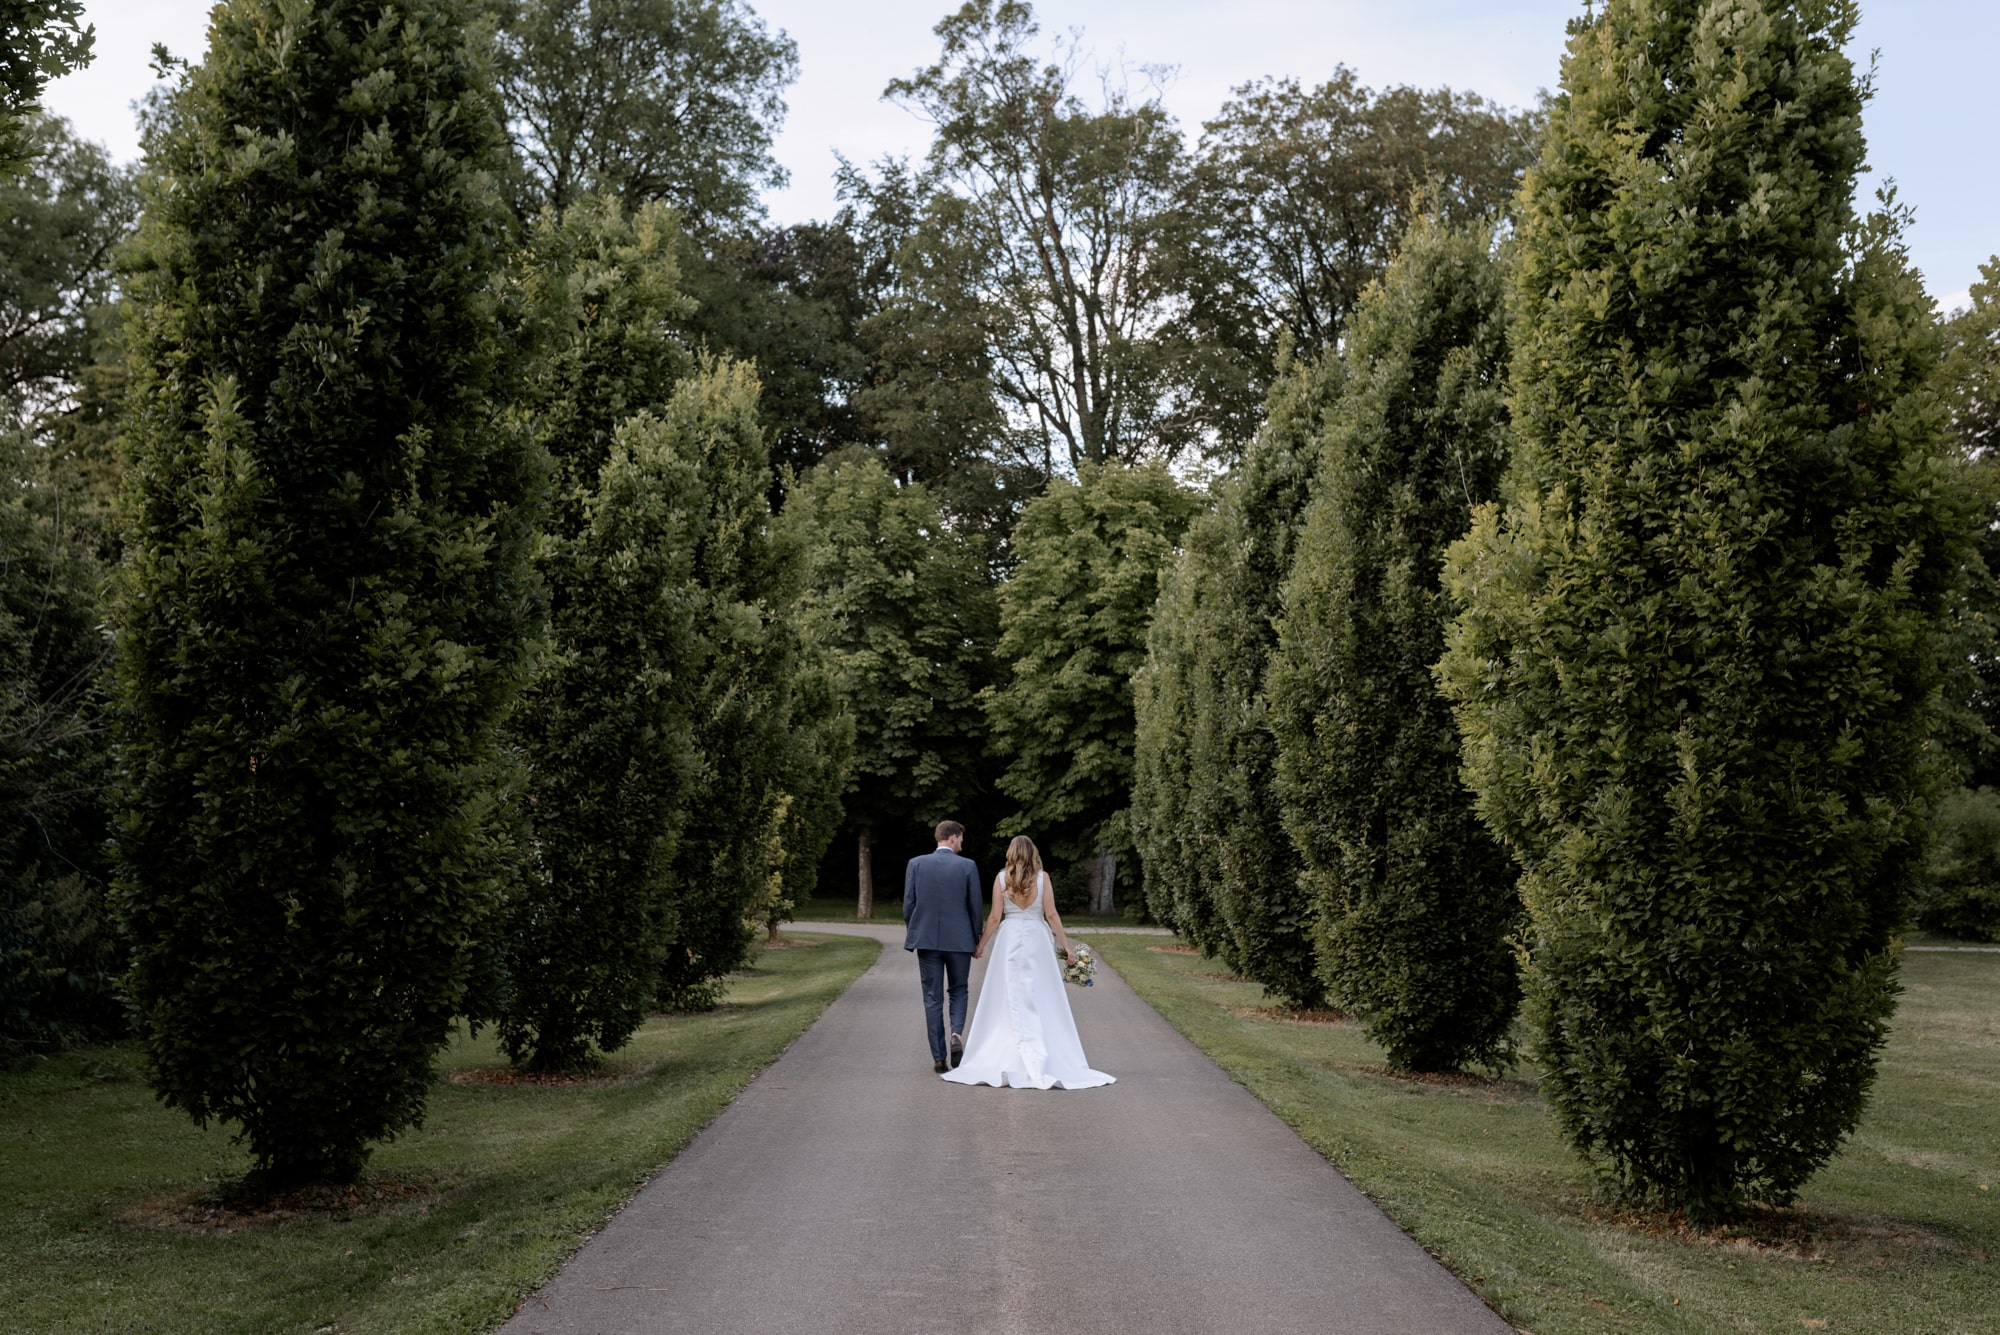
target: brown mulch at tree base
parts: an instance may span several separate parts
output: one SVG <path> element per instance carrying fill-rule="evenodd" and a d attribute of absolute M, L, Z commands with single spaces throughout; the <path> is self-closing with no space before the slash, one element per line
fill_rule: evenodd
<path fill-rule="evenodd" d="M 1180 955 L 1195 955 L 1200 953 L 1195 947 L 1179 943 L 1164 945 L 1157 945 L 1145 947 L 1151 952 Z"/>
<path fill-rule="evenodd" d="M 814 940 L 808 940 L 782 936 L 775 940 L 764 940 L 759 943 L 764 950 L 780 950 L 796 948 L 812 948 L 821 946 L 825 942 Z"/>
<path fill-rule="evenodd" d="M 255 1202 L 235 1198 L 240 1183 L 210 1184 L 178 1191 L 150 1193 L 120 1210 L 113 1217 L 116 1223 L 127 1228 L 164 1230 L 226 1236 L 246 1228 L 312 1221 L 341 1221 L 414 1204 L 417 1215 L 428 1215 L 444 1197 L 437 1184 L 370 1175 L 353 1185 L 303 1187 Z"/>
<path fill-rule="evenodd" d="M 1589 1221 L 1675 1241 L 1749 1253 L 1768 1258 L 1805 1262 L 1840 1261 L 1882 1263 L 1914 1251 L 1964 1252 L 1963 1244 L 1943 1233 L 1915 1223 L 1877 1216 L 1800 1207 L 1746 1206 L 1743 1217 L 1731 1223 L 1705 1226 L 1693 1224 L 1680 1212 L 1612 1208 L 1585 1201 L 1580 1212 Z"/>
<path fill-rule="evenodd" d="M 1346 1013 L 1333 1009 L 1316 1008 L 1293 1009 L 1277 1006 L 1246 1007 L 1229 1007 L 1232 1013 L 1242 1018 L 1305 1024 L 1326 1025 L 1341 1025 L 1354 1023 Z"/>
<path fill-rule="evenodd" d="M 462 1085 L 479 1084 L 503 1086 L 527 1085 L 531 1086 L 568 1087 L 607 1082 L 625 1073 L 621 1069 L 615 1070 L 605 1064 L 580 1070 L 539 1072 L 518 1070 L 512 1067 L 488 1067 L 463 1069 L 450 1072 L 445 1077 L 449 1083 Z"/>

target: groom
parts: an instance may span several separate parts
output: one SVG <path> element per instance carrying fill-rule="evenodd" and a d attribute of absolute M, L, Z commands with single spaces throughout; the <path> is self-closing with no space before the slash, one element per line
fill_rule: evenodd
<path fill-rule="evenodd" d="M 905 948 L 917 953 L 929 1042 L 936 1072 L 942 1073 L 957 1065 L 962 1057 L 970 963 L 979 940 L 983 910 L 975 864 L 961 855 L 964 827 L 948 819 L 935 826 L 937 847 L 933 853 L 909 860 L 902 902 L 907 929 Z M 949 1061 L 942 1010 L 947 990 L 951 1017 Z"/>

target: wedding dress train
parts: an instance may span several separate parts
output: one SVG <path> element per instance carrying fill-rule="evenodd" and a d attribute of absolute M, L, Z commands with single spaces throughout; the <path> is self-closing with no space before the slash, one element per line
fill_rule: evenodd
<path fill-rule="evenodd" d="M 1050 930 L 1042 912 L 1042 895 L 1047 893 L 1048 877 L 1041 874 L 1033 902 L 1023 909 L 1002 895 L 1003 916 L 994 938 L 991 957 L 972 1020 L 961 1064 L 941 1078 L 968 1085 L 985 1084 L 997 1087 L 1079 1089 L 1114 1083 L 1114 1077 L 1089 1067 L 1075 1027 Z"/>

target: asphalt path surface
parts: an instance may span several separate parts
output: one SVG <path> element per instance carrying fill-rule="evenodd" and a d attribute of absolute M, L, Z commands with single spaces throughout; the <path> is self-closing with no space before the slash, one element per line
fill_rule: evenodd
<path fill-rule="evenodd" d="M 991 1089 L 945 1083 L 930 1068 L 915 959 L 901 949 L 901 927 L 802 923 L 796 930 L 870 934 L 886 943 L 878 961 L 514 1316 L 505 1335 L 662 1335 L 673 1332 L 839 1335 L 1084 1332 L 1184 1335 L 1336 1332 L 1340 1335 L 1504 1335 L 1510 1328 L 1271 1113 L 1207 1059 L 1103 965 L 1094 987 L 1070 993 L 1088 1059 L 1119 1083 L 1085 1091 Z M 975 1006 L 984 962 L 972 974 Z"/>

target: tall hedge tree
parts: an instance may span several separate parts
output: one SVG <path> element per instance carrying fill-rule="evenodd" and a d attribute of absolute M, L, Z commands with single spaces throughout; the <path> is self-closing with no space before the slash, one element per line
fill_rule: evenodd
<path fill-rule="evenodd" d="M 1118 861 L 1134 852 L 1130 824 L 1135 726 L 1133 679 L 1142 663 L 1161 578 L 1183 533 L 1202 505 L 1201 498 L 1160 467 L 1083 464 L 1076 482 L 1059 479 L 1025 508 L 1013 537 L 1019 563 L 1000 595 L 1002 681 L 984 696 L 993 749 L 1006 763 L 998 787 L 1018 805 L 1004 831 L 1028 833 L 1063 862 L 1086 864 L 1089 911 L 1111 913 Z"/>
<path fill-rule="evenodd" d="M 1520 917 L 1511 860 L 1479 821 L 1459 772 L 1458 739 L 1451 712 L 1432 679 L 1450 610 L 1439 579 L 1446 547 L 1468 529 L 1473 507 L 1494 497 L 1506 458 L 1507 417 L 1501 387 L 1506 346 L 1501 275 L 1489 252 L 1490 228 L 1455 229 L 1422 217 L 1406 233 L 1395 261 L 1360 305 L 1348 337 L 1346 387 L 1330 421 L 1316 487 L 1288 582 L 1270 686 L 1282 815 L 1301 854 L 1318 924 L 1318 967 L 1336 1004 L 1359 1016 L 1396 1067 L 1434 1071 L 1499 1060 L 1520 993 L 1508 935 Z"/>
<path fill-rule="evenodd" d="M 1277 639 L 1275 617 L 1318 454 L 1325 418 L 1342 378 L 1342 363 L 1332 356 L 1283 366 L 1267 402 L 1265 423 L 1235 470 L 1217 487 L 1215 509 L 1195 519 L 1163 589 L 1149 636 L 1148 660 L 1134 691 L 1137 714 L 1133 824 L 1146 874 L 1149 909 L 1293 1007 L 1317 1004 L 1324 992 L 1315 967 L 1312 904 L 1300 887 L 1298 856 L 1286 832 L 1275 788 L 1278 751 L 1271 729 L 1265 679 Z"/>
<path fill-rule="evenodd" d="M 696 621 L 694 678 L 689 687 L 696 786 L 673 865 L 674 890 L 663 925 L 658 999 L 671 1008 L 698 1008 L 713 1004 L 723 977 L 743 963 L 774 874 L 773 831 L 782 839 L 798 803 L 815 798 L 801 789 L 796 691 L 804 656 L 798 605 L 804 581 L 804 552 L 769 511 L 769 445 L 758 414 L 758 384 L 753 366 L 727 361 L 709 363 L 678 388 L 662 414 L 633 423 L 627 431 L 629 452 L 669 451 L 694 473 L 698 503 L 686 522 L 692 575 L 688 594 Z M 836 784 L 844 775 L 824 767 L 819 773 Z"/>
<path fill-rule="evenodd" d="M 1752 1197 L 1782 1202 L 1833 1154 L 1862 1111 L 1896 990 L 1892 934 L 1905 917 L 1939 763 L 1931 738 L 1947 604 L 1971 534 L 1973 503 L 1949 448 L 1948 420 L 1929 382 L 1939 350 L 1928 301 L 1904 257 L 1895 214 L 1857 219 L 1851 196 L 1863 160 L 1862 91 L 1844 52 L 1855 18 L 1852 5 L 1614 0 L 1573 26 L 1541 159 L 1526 181 L 1511 289 L 1517 307 L 1512 402 L 1517 445 L 1505 509 L 1483 508 L 1449 564 L 1448 585 L 1464 605 L 1443 661 L 1481 814 L 1517 857 L 1533 932 L 1529 988 L 1549 1093 L 1566 1136 L 1618 1187 L 1707 1218 Z"/>
<path fill-rule="evenodd" d="M 206 62 L 189 73 L 156 140 L 135 278 L 127 562 L 117 596 L 123 766 L 120 905 L 136 951 L 129 979 L 160 1097 L 196 1117 L 240 1123 L 265 1185 L 353 1178 L 371 1143 L 420 1122 L 436 1052 L 465 1003 L 474 942 L 490 930 L 514 852 L 499 790 L 511 772 L 496 727 L 525 675 L 533 609 L 527 560 L 543 480 L 537 450 L 498 421 L 495 273 L 505 218 L 491 185 L 503 154 L 498 108 L 482 56 L 457 0 L 343 0 L 313 5 L 248 0 L 216 9 Z"/>
<path fill-rule="evenodd" d="M 926 835 L 939 819 L 961 818 L 979 791 L 985 730 L 977 693 L 990 681 L 998 613 L 977 547 L 945 522 L 932 491 L 919 482 L 900 486 L 874 457 L 856 452 L 832 457 L 803 477 L 785 512 L 807 550 L 807 604 L 829 651 L 854 729 L 854 745 L 844 799 L 844 823 L 855 839 L 859 918 L 872 915 L 874 844 L 882 833 Z"/>
<path fill-rule="evenodd" d="M 694 466 L 671 451 L 617 448 L 620 425 L 663 408 L 694 363 L 667 330 L 688 304 L 677 287 L 677 226 L 663 205 L 628 213 L 613 201 L 587 197 L 562 214 L 546 210 L 534 225 L 520 270 L 520 301 L 537 349 L 516 401 L 551 458 L 556 486 L 540 561 L 549 603 L 549 652 L 510 729 L 529 765 L 537 861 L 511 906 L 504 939 L 507 982 L 499 1033 L 514 1061 L 535 1069 L 569 1069 L 625 1043 L 650 1006 L 681 823 L 695 791 L 691 683 L 696 665 L 690 518 L 701 506 Z"/>

